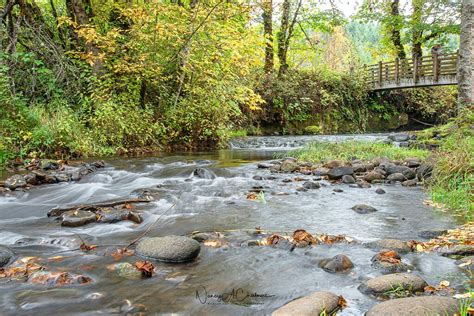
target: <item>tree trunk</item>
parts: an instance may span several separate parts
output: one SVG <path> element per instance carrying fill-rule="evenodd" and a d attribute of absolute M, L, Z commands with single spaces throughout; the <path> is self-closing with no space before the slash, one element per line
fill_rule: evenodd
<path fill-rule="evenodd" d="M 474 101 L 474 76 L 473 72 L 474 64 L 474 0 L 463 0 L 462 4 L 461 25 L 459 57 L 458 72 L 458 86 L 459 96 L 458 98 L 459 108 L 466 106 L 472 105 Z"/>
<path fill-rule="evenodd" d="M 91 24 L 94 16 L 91 3 L 91 0 L 66 0 L 66 5 L 68 13 L 71 19 L 77 23 L 80 27 L 84 25 Z M 87 43 L 87 42 L 83 44 L 85 48 L 87 53 L 91 53 L 95 57 L 93 62 L 92 69 L 93 73 L 98 75 L 102 66 L 102 61 L 98 58 L 99 52 L 99 48 L 93 43 Z M 78 45 L 81 42 L 79 38 L 77 33 L 73 29 L 72 35 Z"/>
<path fill-rule="evenodd" d="M 262 15 L 264 27 L 264 35 L 266 44 L 265 47 L 265 60 L 264 71 L 267 76 L 271 75 L 273 73 L 274 65 L 274 59 L 273 36 L 273 23 L 272 19 L 273 15 L 273 0 L 264 0 L 263 5 L 262 3 L 263 13 Z"/>
<path fill-rule="evenodd" d="M 401 18 L 399 10 L 399 0 L 393 0 L 391 3 L 391 15 L 394 22 L 392 22 L 391 33 L 391 39 L 397 53 L 397 57 L 400 59 L 405 59 L 406 57 L 405 51 L 403 45 L 401 41 L 400 28 L 401 23 L 400 22 Z"/>
<path fill-rule="evenodd" d="M 288 36 L 289 28 L 290 4 L 290 0 L 284 0 L 282 7 L 282 11 L 281 22 L 280 30 L 278 34 L 278 56 L 280 63 L 279 72 L 279 76 L 280 76 L 287 72 L 288 68 L 287 57 L 287 50 L 286 45 Z"/>
<path fill-rule="evenodd" d="M 412 0 L 413 13 L 412 14 L 412 54 L 413 58 L 422 56 L 422 38 L 423 32 L 421 28 L 423 9 L 424 0 Z"/>

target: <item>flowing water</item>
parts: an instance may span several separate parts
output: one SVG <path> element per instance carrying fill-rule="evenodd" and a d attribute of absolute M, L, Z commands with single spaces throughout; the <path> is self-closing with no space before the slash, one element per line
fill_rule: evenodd
<path fill-rule="evenodd" d="M 370 267 L 370 259 L 376 252 L 357 244 L 318 245 L 310 248 L 298 248 L 291 252 L 270 247 L 242 247 L 240 242 L 257 238 L 243 229 L 252 229 L 258 226 L 268 230 L 289 231 L 301 228 L 313 233 L 344 234 L 362 242 L 383 238 L 418 239 L 417 233 L 423 230 L 452 228 L 455 224 L 452 218 L 423 204 L 424 194 L 421 188 L 405 188 L 398 185 L 384 185 L 385 195 L 376 194 L 377 185 L 367 189 L 353 188 L 346 185 L 337 185 L 344 192 L 335 193 L 331 184 L 316 190 L 296 192 L 297 182 L 283 183 L 283 179 L 293 177 L 287 174 L 274 174 L 275 180 L 253 180 L 254 175 L 269 176 L 271 172 L 256 168 L 257 161 L 272 160 L 275 152 L 299 146 L 308 141 L 308 137 L 261 137 L 233 142 L 232 149 L 205 153 L 164 155 L 144 158 L 119 158 L 107 160 L 108 166 L 76 183 L 64 183 L 34 188 L 26 192 L 0 197 L 0 243 L 11 247 L 19 256 L 63 257 L 48 263 L 48 268 L 87 275 L 93 279 L 92 284 L 51 287 L 15 281 L 0 281 L 0 315 L 73 315 L 122 314 L 129 310 L 146 308 L 150 314 L 160 313 L 234 315 L 267 314 L 292 299 L 319 290 L 328 290 L 345 297 L 349 305 L 340 315 L 360 315 L 377 302 L 358 291 L 357 287 L 363 280 L 380 274 Z M 106 267 L 117 262 L 110 254 L 114 247 L 128 245 L 174 203 L 175 207 L 161 217 L 147 236 L 184 235 L 194 231 L 225 231 L 231 246 L 220 248 L 202 247 L 199 258 L 195 262 L 183 264 L 155 263 L 158 273 L 150 279 L 136 280 L 123 278 Z M 89 202 L 128 197 L 136 189 L 155 188 L 161 198 L 149 204 L 137 206 L 146 216 L 141 225 L 126 221 L 113 224 L 93 224 L 76 228 L 61 227 L 55 219 L 46 217 L 47 210 L 58 205 Z M 447 279 L 454 286 L 464 282 L 465 278 L 451 259 L 432 254 L 410 254 L 403 256 L 404 261 L 414 266 L 415 271 L 432 284 Z M 340 253 L 347 254 L 356 266 L 349 274 L 330 274 L 317 267 L 317 259 L 335 256 Z M 204 303 L 204 294 L 240 293 L 239 289 L 260 295 L 249 300 L 234 299 L 225 304 L 213 298 Z M 247 200 L 246 195 L 253 186 L 264 186 L 266 203 Z M 377 207 L 377 213 L 363 215 L 349 209 L 360 202 Z M 93 252 L 67 251 L 78 248 L 81 242 L 79 235 L 88 243 L 102 246 Z M 214 180 L 192 177 L 193 169 L 204 168 L 215 174 Z M 349 136 L 372 141 L 383 139 L 384 135 Z M 340 140 L 348 136 L 321 137 L 325 141 Z M 139 258 L 125 256 L 120 260 L 134 263 Z"/>

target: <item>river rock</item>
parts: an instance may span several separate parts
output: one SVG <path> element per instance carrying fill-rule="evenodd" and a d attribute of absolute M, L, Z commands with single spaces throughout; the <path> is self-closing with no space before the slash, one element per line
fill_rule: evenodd
<path fill-rule="evenodd" d="M 56 170 L 60 167 L 58 163 L 54 161 L 43 161 L 42 164 L 41 168 L 44 170 Z"/>
<path fill-rule="evenodd" d="M 331 315 L 336 312 L 339 308 L 339 297 L 331 292 L 319 291 L 304 297 L 296 299 L 287 303 L 273 312 L 271 316 L 281 316 L 296 315 L 300 316 L 325 315 Z"/>
<path fill-rule="evenodd" d="M 317 182 L 307 181 L 303 183 L 303 187 L 306 189 L 319 189 L 321 187 L 320 183 Z"/>
<path fill-rule="evenodd" d="M 116 223 L 116 222 L 128 220 L 138 224 L 142 222 L 143 220 L 140 214 L 126 209 L 106 208 L 100 208 L 95 214 L 100 216 L 97 222 L 104 223 Z"/>
<path fill-rule="evenodd" d="M 24 180 L 25 180 L 27 184 L 32 185 L 37 185 L 39 182 L 37 178 L 36 174 L 32 173 L 29 173 L 24 175 Z"/>
<path fill-rule="evenodd" d="M 350 175 L 344 175 L 342 178 L 342 182 L 346 184 L 354 184 L 356 181 L 354 177 Z"/>
<path fill-rule="evenodd" d="M 419 237 L 427 239 L 431 239 L 436 238 L 448 232 L 446 231 L 448 230 L 427 230 L 423 231 L 420 231 L 418 234 Z"/>
<path fill-rule="evenodd" d="M 361 214 L 367 214 L 375 212 L 377 212 L 377 209 L 371 206 L 364 204 L 360 204 L 353 206 L 352 209 L 353 210 L 358 213 Z"/>
<path fill-rule="evenodd" d="M 402 174 L 408 170 L 412 170 L 411 169 L 405 166 L 396 165 L 392 163 L 388 164 L 386 164 L 382 165 L 384 169 L 387 173 L 389 175 L 396 173 L 400 173 Z"/>
<path fill-rule="evenodd" d="M 120 263 L 114 264 L 112 267 L 116 272 L 119 276 L 128 279 L 141 279 L 142 277 L 142 272 L 130 263 L 126 262 L 122 262 Z"/>
<path fill-rule="evenodd" d="M 401 134 L 393 134 L 388 136 L 389 139 L 395 142 L 404 142 L 410 140 L 410 135 L 403 133 L 399 133 Z"/>
<path fill-rule="evenodd" d="M 9 247 L 0 246 L 0 268 L 1 268 L 7 265 L 14 256 L 14 255 L 13 251 L 8 248 Z"/>
<path fill-rule="evenodd" d="M 445 256 L 469 256 L 474 255 L 474 245 L 457 245 L 447 250 L 442 252 L 442 255 Z"/>
<path fill-rule="evenodd" d="M 27 182 L 25 180 L 23 175 L 21 175 L 17 174 L 19 175 L 14 175 L 8 178 L 4 181 L 4 186 L 9 189 L 12 190 L 19 189 L 17 188 L 22 188 L 27 186 Z"/>
<path fill-rule="evenodd" d="M 437 315 L 454 315 L 459 312 L 457 300 L 453 298 L 440 296 L 422 296 L 420 297 L 412 297 L 393 299 L 378 304 L 371 308 L 365 315 L 368 316 L 377 316 L 381 315 L 388 316 L 414 316 Z"/>
<path fill-rule="evenodd" d="M 61 225 L 67 227 L 75 227 L 87 225 L 87 224 L 95 222 L 97 219 L 96 214 L 90 211 L 80 210 L 70 210 L 72 211 L 67 211 L 62 214 L 60 218 L 61 220 Z"/>
<path fill-rule="evenodd" d="M 272 167 L 274 165 L 269 163 L 265 163 L 261 162 L 263 163 L 258 163 L 257 168 L 262 169 L 267 169 Z"/>
<path fill-rule="evenodd" d="M 421 160 L 418 158 L 408 158 L 404 160 L 404 163 L 410 168 L 415 168 L 421 165 Z"/>
<path fill-rule="evenodd" d="M 199 242 L 203 242 L 211 238 L 211 235 L 207 233 L 196 233 L 192 235 L 191 238 Z"/>
<path fill-rule="evenodd" d="M 362 283 L 358 288 L 361 292 L 365 294 L 378 295 L 386 295 L 388 292 L 399 288 L 405 291 L 409 291 L 410 293 L 414 293 L 424 291 L 424 287 L 428 285 L 425 280 L 418 276 L 414 274 L 406 273 L 395 273 L 393 274 L 383 275 L 371 279 Z"/>
<path fill-rule="evenodd" d="M 393 173 L 388 176 L 387 179 L 388 180 L 392 182 L 400 182 L 405 180 L 405 176 L 401 173 Z"/>
<path fill-rule="evenodd" d="M 410 179 L 412 180 L 407 180 L 402 182 L 402 186 L 407 187 L 413 187 L 417 186 L 417 180 L 415 179 Z"/>
<path fill-rule="evenodd" d="M 391 160 L 386 157 L 377 157 L 373 159 L 372 162 L 377 166 L 388 163 L 391 163 Z"/>
<path fill-rule="evenodd" d="M 370 188 L 371 188 L 371 184 L 367 182 L 363 181 L 357 181 L 357 187 L 365 189 Z"/>
<path fill-rule="evenodd" d="M 208 180 L 214 179 L 216 178 L 215 174 L 205 168 L 197 168 L 193 171 L 192 175 L 195 177 L 203 179 L 210 179 Z"/>
<path fill-rule="evenodd" d="M 136 248 L 137 254 L 141 256 L 151 258 L 159 261 L 175 263 L 192 261 L 198 256 L 201 248 L 199 243 L 192 238 L 180 236 L 167 236 L 163 237 L 158 237 L 150 238 L 140 241 Z"/>
<path fill-rule="evenodd" d="M 340 179 L 345 175 L 352 175 L 354 172 L 352 167 L 337 167 L 339 168 L 334 168 L 329 171 L 327 175 L 330 180 L 335 180 Z"/>
<path fill-rule="evenodd" d="M 383 250 L 371 258 L 371 262 L 372 262 L 371 266 L 376 269 L 380 270 L 384 273 L 392 273 L 405 272 L 412 267 L 402 262 L 399 254 L 392 250 Z"/>
<path fill-rule="evenodd" d="M 344 272 L 353 268 L 353 263 L 346 255 L 340 254 L 328 259 L 322 259 L 319 263 L 319 267 L 328 272 L 334 273 L 339 272 Z"/>
<path fill-rule="evenodd" d="M 416 170 L 416 174 L 418 179 L 420 180 L 424 180 L 430 178 L 432 174 L 433 168 L 434 170 L 434 165 L 429 162 L 423 162 Z"/>
<path fill-rule="evenodd" d="M 56 180 L 56 182 L 66 182 L 70 181 L 70 175 L 69 175 L 66 173 L 55 173 L 54 176 Z"/>
<path fill-rule="evenodd" d="M 377 188 L 375 192 L 378 194 L 384 194 L 387 192 L 381 188 Z"/>
<path fill-rule="evenodd" d="M 298 168 L 298 164 L 297 163 L 294 159 L 286 159 L 281 163 L 280 170 L 283 172 L 289 173 L 293 172 Z"/>
<path fill-rule="evenodd" d="M 370 171 L 364 176 L 364 180 L 368 182 L 371 182 L 375 180 L 380 180 L 384 179 L 384 176 L 380 173 L 376 171 Z"/>
<path fill-rule="evenodd" d="M 348 164 L 344 161 L 340 160 L 332 160 L 330 161 L 329 161 L 324 164 L 323 163 L 323 167 L 330 169 L 344 167 Z"/>
<path fill-rule="evenodd" d="M 330 170 L 330 169 L 322 167 L 318 168 L 314 170 L 313 171 L 313 175 L 318 176 L 326 176 Z"/>
<path fill-rule="evenodd" d="M 468 256 L 470 257 L 465 257 L 455 261 L 455 264 L 458 265 L 459 268 L 470 271 L 471 273 L 474 272 L 474 256 Z"/>
<path fill-rule="evenodd" d="M 407 169 L 403 172 L 403 176 L 404 175 L 406 179 L 415 179 L 416 177 L 416 172 L 412 169 Z"/>
<path fill-rule="evenodd" d="M 370 248 L 379 249 L 379 250 L 383 249 L 394 250 L 399 253 L 407 253 L 411 251 L 411 249 L 407 244 L 406 242 L 400 240 L 394 239 L 381 239 L 365 244 Z"/>
<path fill-rule="evenodd" d="M 367 166 L 365 164 L 361 163 L 353 163 L 352 166 L 354 172 L 357 173 L 361 173 L 367 171 Z"/>

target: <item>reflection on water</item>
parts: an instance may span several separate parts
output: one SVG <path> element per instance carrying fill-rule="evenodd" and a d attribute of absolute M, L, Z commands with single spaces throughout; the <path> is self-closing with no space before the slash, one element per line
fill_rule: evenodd
<path fill-rule="evenodd" d="M 89 275 L 94 279 L 94 284 L 53 289 L 16 282 L 1 282 L 0 287 L 0 309 L 4 315 L 60 314 L 64 315 L 97 313 L 118 314 L 147 308 L 151 313 L 228 314 L 260 314 L 269 313 L 291 299 L 318 290 L 329 290 L 346 298 L 348 306 L 341 315 L 360 315 L 376 302 L 356 290 L 362 279 L 379 274 L 370 267 L 370 258 L 376 253 L 358 244 L 350 245 L 317 246 L 292 252 L 266 247 L 240 247 L 242 241 L 257 238 L 247 231 L 259 226 L 265 229 L 288 231 L 303 228 L 313 233 L 345 234 L 363 242 L 381 238 L 416 239 L 418 231 L 453 227 L 453 220 L 445 214 L 439 214 L 421 202 L 425 196 L 420 188 L 409 189 L 398 186 L 383 186 L 387 193 L 383 195 L 375 194 L 376 187 L 363 189 L 340 185 L 342 193 L 333 192 L 334 187 L 328 183 L 322 189 L 299 193 L 296 189 L 300 182 L 282 182 L 291 175 L 277 174 L 275 180 L 253 180 L 254 175 L 269 176 L 269 171 L 255 168 L 257 161 L 274 159 L 275 150 L 246 148 L 203 153 L 179 153 L 143 158 L 118 158 L 108 160 L 108 167 L 75 183 L 65 183 L 39 187 L 23 193 L 0 197 L 0 244 L 10 245 L 20 256 L 39 256 L 46 258 L 61 255 L 63 260 L 48 262 L 48 267 Z M 126 245 L 174 203 L 175 207 L 149 232 L 148 236 L 181 235 L 196 231 L 228 231 L 229 248 L 203 248 L 197 262 L 177 265 L 157 263 L 158 273 L 154 278 L 143 280 L 128 280 L 105 268 L 117 262 L 108 254 L 117 245 Z M 129 222 L 110 224 L 96 224 L 75 228 L 61 228 L 56 220 L 46 217 L 47 211 L 56 205 L 96 201 L 129 196 L 134 190 L 152 187 L 160 198 L 152 203 L 139 207 L 146 219 L 139 225 Z M 428 254 L 404 256 L 404 260 L 416 267 L 418 273 L 431 282 L 439 282 L 440 276 L 456 285 L 466 280 L 450 259 Z M 263 294 L 264 298 L 243 302 L 231 298 L 224 304 L 203 304 L 195 295 L 204 288 L 209 293 L 232 293 L 238 291 Z M 317 267 L 316 260 L 342 253 L 348 255 L 356 267 L 348 274 L 330 274 Z M 246 193 L 254 186 L 264 186 L 266 204 L 245 199 Z M 80 246 L 79 235 L 90 244 L 103 245 L 95 253 L 63 252 Z M 364 215 L 356 213 L 349 208 L 358 203 L 370 204 L 378 209 L 376 213 Z M 204 168 L 216 175 L 214 179 L 203 179 L 191 176 L 196 168 Z M 123 257 L 120 261 L 136 262 L 137 257 Z"/>

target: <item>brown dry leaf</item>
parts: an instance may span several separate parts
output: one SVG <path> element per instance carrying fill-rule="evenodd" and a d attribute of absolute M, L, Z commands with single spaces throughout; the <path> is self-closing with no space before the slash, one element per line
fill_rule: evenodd
<path fill-rule="evenodd" d="M 318 240 L 326 244 L 332 244 L 338 242 L 343 242 L 347 241 L 345 236 L 341 235 L 321 235 L 317 237 Z"/>
<path fill-rule="evenodd" d="M 80 250 L 85 251 L 83 252 L 87 252 L 93 250 L 97 248 L 97 245 L 88 245 L 83 242 L 80 246 Z"/>
<path fill-rule="evenodd" d="M 226 242 L 222 240 L 216 239 L 207 239 L 209 240 L 205 240 L 203 243 L 205 246 L 218 248 L 221 247 L 226 244 Z"/>
<path fill-rule="evenodd" d="M 135 263 L 135 267 L 143 273 L 141 274 L 145 277 L 151 277 L 153 274 L 154 270 L 154 266 L 151 262 L 147 261 L 138 261 Z"/>
<path fill-rule="evenodd" d="M 316 238 L 305 230 L 303 229 L 299 229 L 294 231 L 292 237 L 294 241 L 294 242 L 298 243 L 317 244 L 317 242 Z"/>
<path fill-rule="evenodd" d="M 394 264 L 397 264 L 401 262 L 400 258 L 396 251 L 391 250 L 385 251 L 381 250 L 379 254 L 379 260 L 382 261 Z"/>
<path fill-rule="evenodd" d="M 274 245 L 278 243 L 281 239 L 285 239 L 282 236 L 275 234 L 272 235 L 266 238 L 266 245 Z"/>
<path fill-rule="evenodd" d="M 246 197 L 248 200 L 256 200 L 257 198 L 257 194 L 253 192 L 249 193 L 248 193 Z"/>
<path fill-rule="evenodd" d="M 134 251 L 127 248 L 119 248 L 110 255 L 117 261 L 119 260 L 124 256 L 130 256 L 134 254 Z"/>
<path fill-rule="evenodd" d="M 44 270 L 44 267 L 35 262 L 39 259 L 38 258 L 32 257 L 25 257 L 20 259 L 19 259 L 12 263 L 8 268 L 0 270 L 0 278 L 21 278 L 28 277 L 32 273 L 36 271 Z"/>
<path fill-rule="evenodd" d="M 341 308 L 345 308 L 347 306 L 347 302 L 343 296 L 341 294 L 339 297 L 338 304 Z"/>
<path fill-rule="evenodd" d="M 34 273 L 28 278 L 28 282 L 46 285 L 50 285 L 59 286 L 71 284 L 82 284 L 91 283 L 92 279 L 88 277 L 81 275 L 74 275 L 67 272 L 57 272 L 39 271 Z"/>
<path fill-rule="evenodd" d="M 123 209 L 134 210 L 135 208 L 132 204 L 128 203 L 124 205 L 123 205 L 122 209 L 123 207 Z"/>
<path fill-rule="evenodd" d="M 436 288 L 430 285 L 424 287 L 424 292 L 429 293 L 434 293 L 438 290 Z"/>

